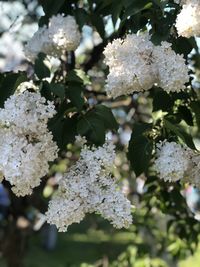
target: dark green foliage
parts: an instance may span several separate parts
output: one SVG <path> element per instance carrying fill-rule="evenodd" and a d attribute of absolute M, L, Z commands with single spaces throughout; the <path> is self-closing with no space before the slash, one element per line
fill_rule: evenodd
<path fill-rule="evenodd" d="M 148 170 L 149 164 L 150 161 L 152 156 L 153 142 L 148 137 L 148 131 L 150 131 L 152 127 L 152 125 L 151 124 L 141 123 L 135 123 L 133 127 L 133 130 L 128 150 L 128 158 L 135 173 L 138 176 Z"/>
<path fill-rule="evenodd" d="M 94 111 L 96 115 L 100 119 L 104 122 L 104 125 L 106 129 L 114 130 L 118 130 L 119 125 L 118 124 L 111 110 L 111 109 L 104 105 L 97 105 L 94 107 Z"/>
<path fill-rule="evenodd" d="M 4 105 L 5 100 L 11 96 L 15 91 L 19 84 L 27 80 L 26 74 L 22 72 L 16 73 L 6 72 L 8 73 L 4 73 L 0 74 L 0 107 L 3 107 Z"/>
<path fill-rule="evenodd" d="M 183 119 L 189 126 L 193 126 L 193 117 L 191 112 L 189 108 L 183 105 L 180 105 L 178 108 L 178 114 L 180 115 L 181 119 Z"/>
<path fill-rule="evenodd" d="M 42 6 L 46 16 L 50 16 L 49 17 L 58 13 L 59 13 L 59 11 L 63 5 L 66 1 L 67 0 L 56 0 L 58 1 L 50 0 L 39 0 L 39 2 Z"/>
<path fill-rule="evenodd" d="M 168 118 L 165 118 L 164 121 L 164 127 L 173 134 L 178 137 L 181 138 L 184 143 L 192 149 L 196 149 L 194 144 L 193 141 L 192 136 L 184 130 L 181 126 L 176 124 Z"/>
<path fill-rule="evenodd" d="M 168 93 L 162 90 L 159 90 L 155 92 L 153 96 L 153 111 L 159 111 L 157 110 L 167 111 L 171 110 L 174 104 L 174 101 Z"/>
<path fill-rule="evenodd" d="M 70 84 L 67 89 L 66 92 L 66 96 L 70 99 L 72 103 L 77 109 L 79 111 L 81 110 L 84 104 L 84 101 L 82 92 L 83 88 L 79 85 L 75 83 L 70 83 Z"/>
<path fill-rule="evenodd" d="M 41 53 L 40 53 L 35 61 L 34 69 L 35 73 L 39 79 L 44 79 L 42 78 L 50 77 L 50 71 L 48 67 L 44 64 L 45 54 Z"/>
<path fill-rule="evenodd" d="M 108 107 L 102 105 L 98 105 L 84 115 L 82 115 L 78 122 L 77 129 L 78 133 L 81 135 L 85 135 L 88 139 L 91 142 L 96 144 L 97 145 L 102 145 L 105 141 L 106 130 L 116 130 L 118 129 L 118 125 L 111 111 Z"/>
<path fill-rule="evenodd" d="M 77 117 L 75 116 L 71 118 L 65 118 L 59 117 L 50 127 L 51 131 L 52 131 L 54 138 L 58 146 L 61 150 L 64 149 L 66 149 L 66 145 L 75 141 L 75 137 L 77 134 L 76 126 L 77 122 Z"/>

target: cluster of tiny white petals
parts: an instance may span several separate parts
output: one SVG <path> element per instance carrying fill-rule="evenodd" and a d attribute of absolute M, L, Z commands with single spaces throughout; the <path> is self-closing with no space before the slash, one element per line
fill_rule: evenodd
<path fill-rule="evenodd" d="M 0 109 L 0 148 L 1 152 L 0 165 L 0 171 L 6 180 L 11 183 L 13 192 L 18 196 L 23 196 L 32 193 L 32 189 L 40 184 L 41 178 L 48 173 L 49 167 L 48 162 L 55 160 L 57 156 L 57 145 L 54 143 L 52 134 L 48 130 L 47 125 L 48 119 L 52 117 L 55 113 L 54 105 L 50 102 L 46 103 L 45 99 L 40 94 L 27 91 L 17 95 L 13 95 L 6 101 L 3 109 Z"/>
<path fill-rule="evenodd" d="M 149 39 L 149 35 L 143 34 L 138 36 L 135 34 L 130 34 L 124 39 L 117 39 L 107 45 L 104 51 L 105 58 L 105 62 L 109 67 L 109 74 L 107 80 L 106 90 L 109 96 L 114 97 L 114 98 L 121 95 L 125 95 L 133 93 L 150 89 L 153 85 L 155 80 L 155 73 L 154 64 L 152 64 L 152 58 L 153 44 Z"/>
<path fill-rule="evenodd" d="M 32 61 L 37 57 L 38 53 L 42 52 L 50 56 L 59 57 L 67 51 L 71 51 L 76 49 L 79 45 L 81 36 L 79 31 L 78 26 L 73 16 L 69 15 L 65 17 L 60 14 L 52 17 L 49 22 L 48 27 L 44 26 L 38 29 L 38 30 L 29 41 L 25 46 L 25 53 L 26 57 Z"/>
<path fill-rule="evenodd" d="M 78 223 L 84 218 L 87 213 L 94 213 L 101 214 L 104 218 L 109 220 L 115 228 L 129 227 L 132 221 L 131 214 L 131 205 L 129 201 L 119 189 L 114 178 L 111 176 L 110 172 L 114 162 L 115 155 L 114 146 L 110 142 L 106 142 L 102 147 L 94 147 L 90 148 L 86 145 L 84 145 L 81 151 L 80 158 L 60 180 L 58 190 L 50 202 L 48 210 L 46 214 L 47 220 L 50 224 L 55 224 L 60 231 L 66 231 L 69 225 L 73 223 Z"/>
<path fill-rule="evenodd" d="M 176 22 L 176 26 L 179 36 L 187 37 L 188 38 L 194 36 L 200 36 L 200 16 L 199 18 L 200 10 L 200 1 L 198 0 L 187 0 L 183 2 L 181 2 L 182 6 L 182 9 L 180 13 L 178 14 Z"/>
<path fill-rule="evenodd" d="M 46 99 L 39 94 L 41 93 L 37 93 L 26 91 L 21 94 L 17 94 L 13 95 L 5 101 L 4 108 L 0 110 L 0 125 L 5 125 L 8 127 L 12 128 L 14 127 L 16 131 L 20 134 L 41 134 L 46 132 L 48 120 L 54 116 L 56 112 L 55 113 L 55 108 L 53 102 L 48 101 L 46 105 Z"/>
<path fill-rule="evenodd" d="M 189 149 L 188 148 L 176 143 L 177 142 L 169 142 L 165 141 L 160 143 L 157 146 L 156 155 L 156 159 L 154 164 L 156 170 L 159 175 L 159 177 L 165 181 L 175 182 L 176 181 L 183 179 L 185 174 L 189 167 L 190 163 L 190 159 L 191 153 Z"/>
<path fill-rule="evenodd" d="M 155 46 L 154 51 L 153 53 L 157 68 L 157 86 L 161 87 L 163 89 L 168 92 L 178 92 L 184 89 L 185 89 L 185 85 L 189 80 L 188 69 L 185 63 L 185 61 L 182 55 L 178 54 L 176 54 L 174 50 L 171 48 L 171 44 L 167 42 L 162 42 L 160 46 Z"/>
<path fill-rule="evenodd" d="M 80 42 L 80 37 L 81 39 L 80 33 L 78 29 L 78 26 L 74 18 L 75 17 L 69 16 L 69 15 L 65 17 L 60 14 L 59 14 L 55 16 L 53 16 L 50 20 L 48 30 L 49 37 L 53 42 L 56 47 L 57 45 L 57 49 L 61 51 L 71 51 L 75 50 L 78 46 Z"/>
<path fill-rule="evenodd" d="M 27 140 L 26 136 L 16 134 L 9 129 L 3 128 L 0 131 L 0 139 L 1 137 L 0 146 L 2 155 L 0 159 L 0 169 L 4 176 L 6 180 L 11 183 L 13 192 L 18 196 L 23 196 L 32 193 L 32 189 L 40 184 L 40 178 L 47 174 L 49 169 L 48 162 L 54 160 L 56 156 L 56 147 L 52 139 L 52 135 L 48 131 L 45 135 L 41 136 L 40 140 L 32 139 L 34 140 Z"/>
<path fill-rule="evenodd" d="M 106 90 L 108 95 L 115 98 L 122 95 L 127 95 L 132 93 L 151 89 L 154 84 L 160 86 L 167 91 L 179 91 L 185 88 L 185 83 L 189 81 L 188 70 L 183 56 L 175 53 L 172 49 L 170 43 L 164 42 L 159 46 L 155 46 L 149 39 L 150 38 L 148 34 L 143 34 L 139 35 L 133 34 L 129 34 L 124 40 L 120 39 L 117 39 L 107 45 L 104 51 L 105 58 L 105 62 L 109 67 L 109 73 L 107 79 Z"/>
<path fill-rule="evenodd" d="M 165 181 L 175 182 L 181 180 L 194 186 L 200 187 L 200 179 L 199 175 L 200 171 L 200 156 L 199 152 L 193 150 L 185 146 L 183 146 L 174 142 L 167 142 L 166 140 L 157 145 L 156 155 L 156 159 L 154 165 L 159 177 Z"/>

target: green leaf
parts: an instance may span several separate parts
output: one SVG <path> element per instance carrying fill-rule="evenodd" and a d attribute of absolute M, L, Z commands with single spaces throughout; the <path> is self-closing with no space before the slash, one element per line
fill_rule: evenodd
<path fill-rule="evenodd" d="M 49 83 L 49 88 L 52 93 L 57 96 L 62 100 L 64 99 L 65 95 L 65 89 L 63 84 L 61 84 L 51 83 L 50 85 Z"/>
<path fill-rule="evenodd" d="M 154 94 L 153 99 L 153 111 L 157 111 L 160 110 L 165 111 L 169 111 L 173 106 L 174 102 L 171 98 L 169 94 L 162 90 L 163 91 L 158 91 Z"/>
<path fill-rule="evenodd" d="M 66 78 L 66 82 L 72 82 L 81 83 L 82 85 L 83 81 L 78 74 L 78 70 L 72 70 L 68 72 Z"/>
<path fill-rule="evenodd" d="M 193 44 L 193 40 L 191 40 L 195 38 L 190 38 L 190 39 L 183 37 L 178 37 L 177 39 L 177 37 L 172 39 L 173 43 L 172 41 L 172 47 L 177 53 L 182 54 L 183 54 L 186 59 L 188 56 L 188 55 L 194 47 Z"/>
<path fill-rule="evenodd" d="M 25 73 L 23 72 L 15 73 L 7 72 L 9 73 L 4 73 L 0 74 L 0 107 L 2 108 L 4 105 L 4 103 L 8 97 L 9 98 L 12 95 L 20 84 L 21 83 L 25 81 L 27 81 L 27 77 Z"/>
<path fill-rule="evenodd" d="M 114 2 L 112 5 L 112 17 L 113 25 L 115 26 L 118 19 L 119 19 L 123 6 L 123 5 L 120 1 L 118 2 Z"/>
<path fill-rule="evenodd" d="M 125 19 L 130 16 L 132 16 L 136 14 L 145 9 L 147 9 L 151 7 L 152 5 L 151 1 L 147 0 L 141 0 L 139 1 L 135 0 L 131 1 L 127 0 L 129 1 L 124 1 L 124 2 L 126 6 L 126 7 L 125 11 L 123 15 L 123 19 Z"/>
<path fill-rule="evenodd" d="M 185 106 L 182 105 L 178 107 L 178 113 L 181 117 L 181 119 L 183 119 L 189 126 L 193 126 L 193 117 L 191 111 Z"/>
<path fill-rule="evenodd" d="M 94 111 L 99 118 L 104 122 L 104 125 L 106 129 L 114 130 L 118 130 L 119 126 L 110 108 L 107 107 L 103 105 L 97 105 L 96 107 L 95 105 Z"/>
<path fill-rule="evenodd" d="M 177 136 L 181 138 L 186 145 L 192 149 L 196 149 L 196 148 L 193 141 L 192 136 L 186 132 L 184 130 L 180 125 L 173 124 L 169 119 L 165 118 L 164 119 L 164 127 L 172 132 Z"/>
<path fill-rule="evenodd" d="M 86 24 L 87 24 L 88 20 L 89 20 L 89 16 L 86 11 L 82 8 L 77 8 L 75 14 L 77 23 L 78 23 L 80 31 L 81 29 L 82 31 L 82 27 Z"/>
<path fill-rule="evenodd" d="M 146 172 L 149 166 L 149 164 L 152 154 L 153 146 L 153 142 L 146 137 L 145 134 L 150 130 L 152 126 L 151 124 L 143 123 L 135 123 L 134 125 L 132 134 L 131 139 L 129 143 L 128 152 L 127 156 L 131 164 L 131 166 L 137 176 L 138 176 L 144 172 Z"/>
<path fill-rule="evenodd" d="M 152 124 L 148 123 L 138 123 L 138 122 L 134 124 L 133 128 L 132 137 L 137 138 L 144 134 L 150 130 L 151 130 L 152 126 Z"/>
<path fill-rule="evenodd" d="M 95 145 L 100 145 L 104 143 L 105 141 L 105 130 L 104 123 L 92 113 L 89 113 L 82 117 L 78 122 L 77 126 L 77 130 L 78 134 L 83 135 L 81 136 L 86 136 L 87 139 L 93 143 L 97 144 Z"/>
<path fill-rule="evenodd" d="M 88 140 L 98 145 L 104 144 L 105 140 L 105 135 L 107 130 L 117 130 L 118 128 L 118 124 L 116 121 L 114 116 L 109 108 L 103 105 L 98 105 L 93 108 L 93 109 L 89 111 L 83 116 L 80 119 L 77 126 L 78 133 L 81 135 L 85 135 Z"/>
<path fill-rule="evenodd" d="M 47 99 L 48 100 L 53 101 L 53 98 L 51 90 L 50 85 L 47 81 L 42 81 L 40 84 L 40 91 L 41 95 Z"/>
<path fill-rule="evenodd" d="M 197 125 L 200 130 L 200 100 L 196 101 L 191 102 L 191 107 L 193 112 L 194 112 Z"/>
<path fill-rule="evenodd" d="M 45 97 L 48 101 L 49 100 L 53 101 L 54 100 L 54 96 L 56 96 L 60 98 L 62 100 L 64 100 L 65 94 L 65 88 L 63 84 L 55 83 L 51 83 L 51 84 L 46 81 L 42 81 L 41 84 L 41 95 Z"/>
<path fill-rule="evenodd" d="M 57 14 L 63 5 L 65 1 L 66 0 L 39 0 L 39 4 L 41 4 L 41 6 L 42 6 L 46 16 L 48 17 L 52 17 L 50 16 Z"/>
<path fill-rule="evenodd" d="M 80 84 L 74 83 L 70 83 L 66 90 L 66 96 L 71 100 L 72 104 L 76 107 L 78 111 L 81 111 L 83 107 L 84 103 L 84 99 L 82 94 L 83 88 Z"/>
<path fill-rule="evenodd" d="M 54 139 L 56 142 L 58 146 L 61 150 L 66 148 L 66 146 L 68 143 L 72 143 L 75 141 L 75 137 L 77 134 L 77 126 L 76 128 L 77 122 L 77 118 L 78 117 L 74 116 L 71 118 L 65 118 L 61 116 L 62 117 L 56 118 L 58 119 L 53 121 L 55 122 L 49 126 L 51 127 L 49 127 L 53 135 Z"/>
<path fill-rule="evenodd" d="M 94 14 L 90 14 L 91 21 L 93 25 L 96 29 L 100 35 L 102 39 L 103 38 L 104 40 L 105 34 L 105 27 L 103 19 L 100 15 Z"/>
<path fill-rule="evenodd" d="M 46 54 L 40 53 L 35 61 L 34 69 L 35 73 L 39 79 L 44 79 L 42 78 L 50 77 L 50 73 L 51 74 L 49 69 L 44 63 L 45 55 Z"/>

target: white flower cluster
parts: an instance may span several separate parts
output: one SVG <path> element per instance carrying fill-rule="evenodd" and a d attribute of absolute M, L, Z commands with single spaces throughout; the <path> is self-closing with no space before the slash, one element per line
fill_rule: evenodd
<path fill-rule="evenodd" d="M 200 36 L 200 15 L 199 17 L 200 11 L 200 1 L 198 0 L 188 0 L 181 2 L 182 5 L 182 9 L 180 13 L 178 14 L 176 22 L 176 26 L 179 36 L 187 37 L 188 38 L 194 36 Z"/>
<path fill-rule="evenodd" d="M 200 155 L 195 152 L 191 149 L 185 146 L 183 146 L 174 142 L 167 142 L 166 140 L 163 142 L 158 144 L 157 147 L 156 153 L 155 168 L 159 175 L 162 180 L 167 181 L 174 182 L 179 180 L 183 180 L 197 186 L 200 186 L 200 179 L 199 175 L 200 171 Z"/>
<path fill-rule="evenodd" d="M 149 39 L 149 35 L 143 34 L 138 36 L 135 34 L 130 34 L 124 39 L 117 39 L 107 45 L 104 51 L 105 58 L 105 62 L 109 67 L 109 73 L 107 79 L 106 92 L 107 90 L 108 95 L 115 98 L 117 96 L 130 94 L 134 92 L 137 92 L 150 89 L 153 85 L 156 77 L 156 72 L 152 60 L 153 43 Z"/>
<path fill-rule="evenodd" d="M 163 89 L 167 92 L 178 92 L 184 89 L 185 89 L 185 83 L 189 82 L 188 68 L 187 67 L 185 63 L 185 60 L 182 55 L 176 54 L 174 50 L 171 48 L 171 44 L 167 42 L 162 42 L 161 46 L 156 46 L 155 45 L 153 54 L 155 62 L 156 62 L 157 74 L 157 86 L 161 87 Z"/>
<path fill-rule="evenodd" d="M 38 53 L 42 52 L 50 56 L 59 57 L 67 51 L 71 51 L 76 49 L 79 45 L 81 36 L 77 25 L 74 17 L 69 15 L 65 17 L 60 14 L 52 17 L 49 22 L 48 27 L 44 26 L 38 29 L 38 30 L 29 41 L 25 46 L 25 54 L 28 59 L 33 60 L 37 57 Z"/>
<path fill-rule="evenodd" d="M 164 42 L 159 46 L 153 45 L 148 34 L 143 34 L 139 35 L 133 34 L 129 34 L 124 40 L 121 39 L 117 39 L 107 45 L 104 51 L 105 58 L 105 62 L 109 67 L 109 73 L 107 79 L 106 91 L 111 97 L 115 97 L 141 91 L 148 90 L 155 84 L 161 87 L 168 92 L 173 91 L 179 91 L 185 88 L 185 84 L 189 79 L 188 70 L 182 55 L 176 54 L 172 49 L 170 43 Z"/>
<path fill-rule="evenodd" d="M 175 142 L 169 142 L 165 141 L 163 142 L 158 144 L 157 147 L 155 164 L 155 168 L 156 170 L 159 174 L 160 178 L 166 181 L 174 182 L 179 180 L 183 178 L 185 173 L 188 168 L 189 164 L 189 158 L 190 154 L 187 148 L 180 145 Z"/>
<path fill-rule="evenodd" d="M 55 113 L 54 105 L 50 102 L 46 103 L 45 99 L 40 94 L 26 91 L 18 95 L 13 95 L 6 101 L 3 109 L 0 109 L 0 148 L 1 152 L 0 165 L 0 172 L 5 179 L 11 183 L 13 192 L 18 196 L 23 196 L 32 193 L 32 189 L 40 184 L 40 179 L 48 173 L 49 167 L 48 162 L 54 160 L 57 156 L 57 146 L 53 141 L 52 134 L 48 131 L 47 124 L 49 118 L 52 118 Z"/>
<path fill-rule="evenodd" d="M 55 224 L 60 231 L 66 231 L 69 225 L 73 223 L 79 223 L 85 217 L 86 213 L 90 213 L 94 212 L 100 214 L 111 222 L 116 228 L 129 227 L 132 221 L 131 214 L 131 205 L 129 201 L 119 189 L 114 178 L 111 176 L 110 171 L 113 165 L 115 155 L 114 146 L 108 142 L 101 147 L 96 148 L 96 147 L 89 148 L 88 146 L 84 145 L 81 151 L 80 158 L 68 171 L 59 182 L 58 190 L 50 202 L 48 210 L 46 214 L 47 220 L 50 224 Z"/>

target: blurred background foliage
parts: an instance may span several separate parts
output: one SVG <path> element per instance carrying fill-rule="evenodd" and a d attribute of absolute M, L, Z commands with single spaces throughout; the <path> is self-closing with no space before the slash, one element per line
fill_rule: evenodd
<path fill-rule="evenodd" d="M 31 267 L 89 267 L 93 266 L 112 267 L 176 267 L 199 266 L 200 262 L 198 245 L 200 226 L 198 219 L 200 198 L 198 190 L 178 183 L 174 184 L 166 183 L 158 179 L 152 167 L 155 145 L 160 140 L 179 140 L 192 148 L 199 147 L 200 130 L 200 101 L 199 97 L 200 61 L 198 39 L 178 37 L 174 25 L 175 20 L 180 7 L 171 0 L 93 0 L 55 0 L 21 0 L 17 1 L 0 1 L 0 106 L 3 107 L 4 102 L 16 89 L 19 84 L 31 78 L 40 88 L 42 95 L 56 103 L 58 114 L 50 121 L 49 126 L 61 150 L 58 161 L 51 166 L 49 175 L 30 197 L 16 198 L 10 190 L 10 186 L 5 182 L 1 187 L 0 208 L 1 212 L 0 223 L 0 247 L 1 253 L 0 266 L 20 267 L 24 266 Z M 72 225 L 66 234 L 57 233 L 55 228 L 45 224 L 42 215 L 46 210 L 48 201 L 56 188 L 56 173 L 66 171 L 78 157 L 78 149 L 73 143 L 77 134 L 85 135 L 90 143 L 98 145 L 104 143 L 107 130 L 115 141 L 117 148 L 116 168 L 112 172 L 120 182 L 123 189 L 135 207 L 133 211 L 133 224 L 129 230 L 116 230 L 98 216 L 90 215 L 79 225 Z M 172 42 L 174 51 L 184 54 L 190 65 L 191 81 L 191 89 L 180 93 L 167 93 L 158 88 L 153 88 L 148 92 L 119 97 L 114 100 L 107 97 L 104 90 L 105 81 L 108 70 L 103 61 L 103 50 L 107 43 L 118 37 L 123 37 L 128 33 L 136 33 L 147 29 L 151 32 L 153 43 L 158 44 L 164 40 Z M 59 61 L 46 59 L 45 55 L 40 54 L 34 64 L 28 64 L 23 53 L 23 46 L 36 30 L 39 22 L 40 27 L 47 23 L 50 17 L 59 13 L 74 15 L 82 33 L 82 41 L 75 53 L 69 53 Z M 188 258 L 194 252 L 195 256 Z"/>

